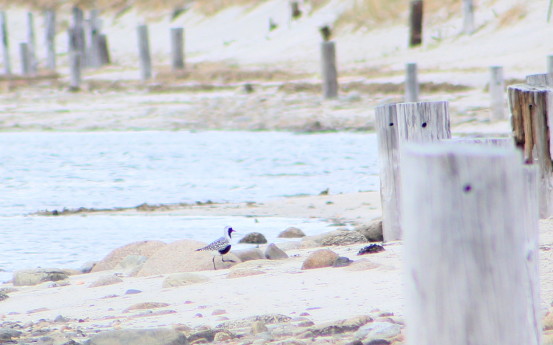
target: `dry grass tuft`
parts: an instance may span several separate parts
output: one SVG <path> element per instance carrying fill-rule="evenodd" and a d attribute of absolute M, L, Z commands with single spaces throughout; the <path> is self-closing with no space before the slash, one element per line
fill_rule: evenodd
<path fill-rule="evenodd" d="M 527 15 L 528 11 L 526 3 L 517 3 L 508 10 L 499 15 L 498 20 L 498 26 L 499 28 L 510 26 L 517 21 L 521 20 Z"/>

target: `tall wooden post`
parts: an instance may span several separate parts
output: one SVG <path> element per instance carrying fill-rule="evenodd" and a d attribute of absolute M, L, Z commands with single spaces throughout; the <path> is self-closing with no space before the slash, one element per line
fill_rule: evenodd
<path fill-rule="evenodd" d="M 83 68 L 85 64 L 86 50 L 85 34 L 84 25 L 84 17 L 83 12 L 80 8 L 75 6 L 72 10 L 72 26 L 73 34 L 77 51 L 79 52 L 82 66 Z"/>
<path fill-rule="evenodd" d="M 474 33 L 475 29 L 474 20 L 474 7 L 473 0 L 463 0 L 463 32 L 466 34 L 470 34 Z"/>
<path fill-rule="evenodd" d="M 180 70 L 184 69 L 184 28 L 171 28 L 171 37 L 172 59 L 172 66 L 173 70 Z"/>
<path fill-rule="evenodd" d="M 45 11 L 45 33 L 46 55 L 46 66 L 49 70 L 54 71 L 56 70 L 56 51 L 55 47 L 56 25 L 56 14 L 54 10 L 50 9 Z"/>
<path fill-rule="evenodd" d="M 88 42 L 87 50 L 86 65 L 90 67 L 100 67 L 101 65 L 99 49 L 100 42 L 99 41 L 100 30 L 100 25 L 99 10 L 94 9 L 90 11 L 89 24 L 87 34 Z"/>
<path fill-rule="evenodd" d="M 31 58 L 28 43 L 24 42 L 21 42 L 19 48 L 20 46 L 21 75 L 27 76 L 31 74 Z"/>
<path fill-rule="evenodd" d="M 399 152 L 402 146 L 410 142 L 422 143 L 442 140 L 451 138 L 448 102 L 420 102 L 418 103 L 409 103 L 389 104 L 376 107 L 375 112 L 379 152 L 381 190 L 381 201 L 383 212 L 383 234 L 385 242 L 402 239 L 401 218 L 401 201 L 403 193 L 400 188 L 399 171 L 403 169 Z"/>
<path fill-rule="evenodd" d="M 533 229 L 527 229 L 525 210 L 535 203 L 524 189 L 527 185 L 523 167 L 515 151 L 503 149 L 465 145 L 421 145 L 408 147 L 402 153 L 403 222 L 406 283 L 406 322 L 409 326 L 408 345 L 437 344 L 462 345 L 470 344 L 539 345 L 541 331 L 538 320 L 540 300 L 537 292 L 537 261 L 527 259 L 538 252 L 528 246 L 529 240 L 537 241 L 537 222 L 534 218 Z"/>
<path fill-rule="evenodd" d="M 549 74 L 553 74 L 553 55 L 548 55 L 547 58 L 547 73 Z"/>
<path fill-rule="evenodd" d="M 99 56 L 101 65 L 107 65 L 111 63 L 111 59 L 109 51 L 108 41 L 107 40 L 107 36 L 104 34 L 100 34 L 99 37 Z"/>
<path fill-rule="evenodd" d="M 409 19 L 410 32 L 409 47 L 414 47 L 420 45 L 422 42 L 423 17 L 423 0 L 415 0 L 410 2 L 410 21 Z"/>
<path fill-rule="evenodd" d="M 550 118 L 553 114 L 552 92 L 549 87 L 531 86 L 523 84 L 509 86 L 508 91 L 509 104 L 511 115 L 511 121 L 514 139 L 517 146 L 522 149 L 525 161 L 530 164 L 537 164 L 538 168 L 539 199 L 540 217 L 545 218 L 553 216 L 553 162 L 551 153 L 550 142 L 551 134 L 549 130 L 551 126 Z"/>
<path fill-rule="evenodd" d="M 79 35 L 78 31 L 74 28 L 70 28 L 68 31 L 69 37 L 69 56 L 70 78 L 70 91 L 76 91 L 80 90 L 81 80 L 81 75 L 82 63 L 83 57 L 78 45 Z"/>
<path fill-rule="evenodd" d="M 0 34 L 2 43 L 3 65 L 4 74 L 8 75 L 11 74 L 11 60 L 9 50 L 9 43 L 6 12 L 2 11 L 0 13 Z"/>
<path fill-rule="evenodd" d="M 325 99 L 336 98 L 338 95 L 338 86 L 337 75 L 336 58 L 336 54 L 335 43 L 332 41 L 325 41 L 321 43 L 322 61 L 322 68 L 323 90 L 323 96 Z"/>
<path fill-rule="evenodd" d="M 490 66 L 490 80 L 489 84 L 490 96 L 491 100 L 490 104 L 491 112 L 491 116 L 493 120 L 500 120 L 505 119 L 505 85 L 503 71 L 503 67 L 499 66 Z"/>
<path fill-rule="evenodd" d="M 36 55 L 36 43 L 34 25 L 34 17 L 32 12 L 27 12 L 27 27 L 28 25 L 27 38 L 28 56 L 29 64 L 29 74 L 33 75 L 37 73 L 38 67 L 38 61 Z"/>
<path fill-rule="evenodd" d="M 142 80 L 146 80 L 151 79 L 152 75 L 151 59 L 149 43 L 148 28 L 146 25 L 139 25 L 137 31 L 138 29 L 138 37 L 139 55 L 141 74 Z"/>
<path fill-rule="evenodd" d="M 408 63 L 406 66 L 406 71 L 405 94 L 405 102 L 417 102 L 419 97 L 419 86 L 417 74 L 417 63 Z"/>

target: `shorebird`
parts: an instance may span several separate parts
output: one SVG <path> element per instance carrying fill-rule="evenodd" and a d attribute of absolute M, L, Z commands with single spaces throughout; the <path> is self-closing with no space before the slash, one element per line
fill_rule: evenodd
<path fill-rule="evenodd" d="M 217 251 L 221 256 L 222 262 L 236 262 L 233 260 L 224 260 L 223 255 L 227 254 L 231 250 L 231 245 L 230 240 L 233 232 L 237 232 L 231 227 L 227 226 L 224 229 L 224 236 L 223 236 L 204 247 L 196 250 L 197 251 Z M 212 260 L 215 271 L 216 269 L 214 261 L 216 255 L 214 255 Z"/>

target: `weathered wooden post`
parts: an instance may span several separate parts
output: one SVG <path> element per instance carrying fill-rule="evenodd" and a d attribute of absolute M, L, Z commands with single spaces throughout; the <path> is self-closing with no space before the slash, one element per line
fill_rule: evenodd
<path fill-rule="evenodd" d="M 105 34 L 100 34 L 99 37 L 99 53 L 100 61 L 101 65 L 107 65 L 111 63 L 111 61 L 108 44 L 107 37 Z"/>
<path fill-rule="evenodd" d="M 505 85 L 503 73 L 503 67 L 499 66 L 490 66 L 490 79 L 489 86 L 491 101 L 491 116 L 493 120 L 500 120 L 505 119 Z"/>
<path fill-rule="evenodd" d="M 101 65 L 99 47 L 100 46 L 99 37 L 101 29 L 100 27 L 99 10 L 95 9 L 90 11 L 89 24 L 87 32 L 88 44 L 87 48 L 86 61 L 86 65 L 90 67 L 100 67 Z"/>
<path fill-rule="evenodd" d="M 78 45 L 79 35 L 78 31 L 74 28 L 69 28 L 68 32 L 69 36 L 69 56 L 70 78 L 70 91 L 76 91 L 80 90 L 81 81 L 81 77 L 82 61 L 83 57 Z"/>
<path fill-rule="evenodd" d="M 385 242 L 402 239 L 401 220 L 401 203 L 402 193 L 399 179 L 401 167 L 399 150 L 401 146 L 409 142 L 430 142 L 451 138 L 448 102 L 421 102 L 419 103 L 410 103 L 388 104 L 376 107 L 375 114 L 378 142 L 380 169 L 380 188 L 383 217 L 383 233 Z"/>
<path fill-rule="evenodd" d="M 4 74 L 8 75 L 11 74 L 11 60 L 9 50 L 9 42 L 7 24 L 7 19 L 5 11 L 0 11 L 0 34 L 2 42 L 3 65 L 4 69 Z"/>
<path fill-rule="evenodd" d="M 539 202 L 540 217 L 545 218 L 549 217 L 553 215 L 553 163 L 550 145 L 550 138 L 551 134 L 549 130 L 550 118 L 553 114 L 551 97 L 553 96 L 550 88 L 542 86 L 533 86 L 522 84 L 510 86 L 508 90 L 509 105 L 511 114 L 511 121 L 514 139 L 517 146 L 522 149 L 525 162 L 538 165 Z"/>
<path fill-rule="evenodd" d="M 73 34 L 77 51 L 80 53 L 81 64 L 83 68 L 86 55 L 86 48 L 83 11 L 79 7 L 75 6 L 72 9 L 72 24 Z"/>
<path fill-rule="evenodd" d="M 474 33 L 475 29 L 474 20 L 474 7 L 473 0 L 463 0 L 463 32 L 466 34 L 470 34 Z"/>
<path fill-rule="evenodd" d="M 419 97 L 419 86 L 417 74 L 417 63 L 408 63 L 406 66 L 406 71 L 405 94 L 405 102 L 417 102 Z"/>
<path fill-rule="evenodd" d="M 408 329 L 407 340 L 409 345 L 436 344 L 463 345 L 469 344 L 536 345 L 540 344 L 539 309 L 540 302 L 537 283 L 537 262 L 528 257 L 538 252 L 529 244 L 537 241 L 537 220 L 533 219 L 533 229 L 528 229 L 527 207 L 536 206 L 531 194 L 525 191 L 527 184 L 520 158 L 514 150 L 470 145 L 442 145 L 411 145 L 402 152 L 402 187 L 405 195 L 402 201 L 406 284 L 406 322 Z M 534 209 L 529 212 L 537 215 Z"/>
<path fill-rule="evenodd" d="M 172 59 L 172 66 L 173 70 L 181 70 L 185 68 L 184 61 L 184 28 L 171 28 L 171 37 Z"/>
<path fill-rule="evenodd" d="M 145 25 L 139 25 L 138 28 L 138 34 L 139 56 L 142 80 L 149 80 L 152 76 L 151 57 L 150 52 L 148 31 L 148 27 Z"/>
<path fill-rule="evenodd" d="M 21 43 L 20 44 L 20 51 L 21 69 L 21 73 L 22 75 L 27 76 L 31 74 L 31 60 L 28 43 L 24 42 L 23 42 Z"/>
<path fill-rule="evenodd" d="M 53 9 L 45 10 L 45 33 L 46 55 L 46 66 L 49 70 L 54 71 L 56 70 L 56 51 L 55 46 L 56 24 L 56 14 Z"/>
<path fill-rule="evenodd" d="M 338 95 L 338 84 L 337 75 L 336 58 L 336 54 L 335 43 L 332 41 L 323 41 L 321 44 L 322 66 L 323 92 L 323 96 L 325 99 L 336 98 Z"/>
<path fill-rule="evenodd" d="M 549 74 L 553 74 L 553 54 L 547 56 L 547 73 Z"/>
<path fill-rule="evenodd" d="M 290 3 L 291 9 L 291 16 L 292 20 L 295 20 L 300 18 L 302 14 L 302 13 L 299 6 L 299 2 L 297 1 L 293 1 Z"/>
<path fill-rule="evenodd" d="M 29 70 L 28 74 L 32 74 L 33 75 L 37 73 L 38 67 L 38 61 L 36 55 L 36 43 L 34 25 L 34 17 L 32 12 L 27 12 L 27 24 L 28 28 L 27 35 L 27 44 L 28 54 L 29 66 Z"/>
<path fill-rule="evenodd" d="M 423 0 L 415 0 L 410 2 L 410 17 L 409 21 L 410 31 L 409 47 L 414 47 L 420 45 L 422 42 L 422 37 L 423 15 Z"/>

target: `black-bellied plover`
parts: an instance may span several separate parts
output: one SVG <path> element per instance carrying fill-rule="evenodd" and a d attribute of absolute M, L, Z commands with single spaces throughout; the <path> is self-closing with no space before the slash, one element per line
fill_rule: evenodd
<path fill-rule="evenodd" d="M 233 260 L 224 260 L 223 255 L 227 254 L 231 250 L 231 245 L 230 240 L 233 232 L 237 232 L 231 227 L 227 226 L 224 230 L 224 236 L 214 241 L 206 246 L 202 248 L 197 249 L 196 251 L 217 251 L 221 256 L 222 262 L 236 262 Z M 216 255 L 214 255 L 212 260 L 215 271 L 216 269 L 214 261 Z"/>

